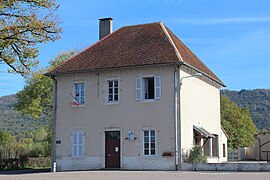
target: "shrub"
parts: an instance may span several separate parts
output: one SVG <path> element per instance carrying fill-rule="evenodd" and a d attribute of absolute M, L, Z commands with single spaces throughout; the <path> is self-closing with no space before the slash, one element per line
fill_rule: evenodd
<path fill-rule="evenodd" d="M 11 158 L 7 159 L 0 159 L 0 170 L 12 170 L 21 169 L 25 167 L 24 164 L 25 166 L 25 161 L 21 159 Z"/>
<path fill-rule="evenodd" d="M 202 148 L 201 146 L 196 146 L 192 147 L 192 148 L 189 153 L 187 161 L 190 163 L 194 164 L 199 163 L 205 163 L 207 162 L 207 158 L 206 157 L 203 153 Z"/>
<path fill-rule="evenodd" d="M 26 163 L 26 167 L 31 168 L 43 168 L 50 167 L 51 165 L 51 158 L 49 157 L 39 157 L 37 158 L 28 158 L 28 161 Z"/>

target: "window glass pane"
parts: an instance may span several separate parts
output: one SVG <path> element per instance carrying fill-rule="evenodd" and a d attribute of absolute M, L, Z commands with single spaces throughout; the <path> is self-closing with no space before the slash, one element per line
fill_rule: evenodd
<path fill-rule="evenodd" d="M 144 136 L 148 136 L 147 137 L 149 136 L 149 131 L 144 131 Z"/>
<path fill-rule="evenodd" d="M 149 137 L 144 137 L 144 142 L 148 142 L 147 143 L 149 142 Z"/>
<path fill-rule="evenodd" d="M 114 82 L 115 87 L 118 87 L 118 81 L 116 79 Z"/>
<path fill-rule="evenodd" d="M 110 89 L 112 86 L 113 88 L 113 81 L 108 81 Z"/>
<path fill-rule="evenodd" d="M 109 101 L 113 101 L 113 95 L 109 95 Z"/>
<path fill-rule="evenodd" d="M 145 149 L 149 149 L 149 143 L 145 143 L 144 145 Z"/>
<path fill-rule="evenodd" d="M 112 94 L 113 93 L 113 89 L 111 88 L 109 88 L 109 94 Z"/>
<path fill-rule="evenodd" d="M 118 94 L 118 88 L 115 88 L 114 90 L 115 94 Z"/>
<path fill-rule="evenodd" d="M 113 100 L 118 101 L 118 95 L 115 95 L 115 99 Z"/>
<path fill-rule="evenodd" d="M 151 155 L 155 155 L 155 149 L 151 149 Z"/>
<path fill-rule="evenodd" d="M 147 149 L 145 149 L 144 152 L 145 155 L 149 155 L 149 150 Z"/>

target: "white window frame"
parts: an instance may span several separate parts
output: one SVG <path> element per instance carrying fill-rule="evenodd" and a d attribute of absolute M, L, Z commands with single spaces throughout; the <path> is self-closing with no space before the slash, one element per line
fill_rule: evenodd
<path fill-rule="evenodd" d="M 142 143 L 143 141 L 142 147 L 143 155 L 146 157 L 152 157 L 156 156 L 157 152 L 157 135 L 156 130 L 152 129 L 143 129 L 142 132 L 142 136 L 143 140 Z M 148 132 L 148 150 L 149 154 L 145 154 L 145 132 Z M 152 149 L 151 142 L 152 144 L 151 139 L 151 132 L 154 132 L 154 144 L 155 148 L 154 146 L 155 153 L 153 155 L 151 152 Z"/>
<path fill-rule="evenodd" d="M 136 78 L 136 84 L 135 95 L 135 99 L 138 101 L 151 101 L 160 100 L 161 98 L 161 78 L 160 76 L 148 75 L 149 76 L 144 76 Z M 147 79 L 148 78 L 154 78 L 154 98 L 152 99 L 145 98 L 145 79 Z"/>
<path fill-rule="evenodd" d="M 82 131 L 73 131 L 72 134 L 72 138 L 71 142 L 72 148 L 71 148 L 72 150 L 71 155 L 72 153 L 72 157 L 76 158 L 81 157 L 85 156 L 84 155 L 85 133 Z M 81 154 L 80 151 L 80 147 L 81 149 Z M 81 140 L 80 142 L 80 138 L 81 136 Z M 76 143 L 75 141 L 76 139 Z"/>
<path fill-rule="evenodd" d="M 79 106 L 81 106 L 85 105 L 85 101 L 86 103 L 85 98 L 86 90 L 85 88 L 86 86 L 84 81 L 77 81 L 73 83 L 73 92 L 74 96 L 73 98 L 77 101 Z M 76 96 L 77 88 L 76 90 L 77 85 L 83 85 L 83 91 L 81 90 L 81 86 L 79 86 L 79 96 Z M 83 97 L 81 93 L 83 92 Z M 80 98 L 84 97 L 83 98 L 83 99 Z"/>
<path fill-rule="evenodd" d="M 107 87 L 106 85 L 107 90 L 106 97 L 107 95 L 106 100 L 107 98 L 107 103 L 112 104 L 114 104 L 119 103 L 120 95 L 120 87 L 119 89 L 120 83 L 118 78 L 112 78 L 114 79 L 110 78 L 112 79 L 107 79 L 106 81 Z M 111 101 L 109 98 L 110 94 L 109 89 L 110 91 L 109 82 L 113 82 L 112 91 L 113 91 L 111 95 L 113 96 L 113 98 Z M 115 92 L 115 84 L 116 80 L 118 84 L 117 90 L 118 88 L 118 92 L 116 94 Z M 118 100 L 115 100 L 115 96 L 117 95 L 118 96 Z"/>

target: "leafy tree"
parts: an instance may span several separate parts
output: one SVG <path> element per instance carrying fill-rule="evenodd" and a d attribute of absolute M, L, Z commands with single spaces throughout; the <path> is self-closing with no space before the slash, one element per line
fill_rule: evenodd
<path fill-rule="evenodd" d="M 61 28 L 58 27 L 59 21 L 55 14 L 58 7 L 56 4 L 55 0 L 1 0 L 0 3 L 0 63 L 5 62 L 11 69 L 11 71 L 18 73 L 24 76 L 30 73 L 30 68 L 37 66 L 38 62 L 35 58 L 37 57 L 39 52 L 37 46 L 38 43 L 46 43 L 50 41 L 54 41 L 60 38 Z"/>
<path fill-rule="evenodd" d="M 12 134 L 6 131 L 2 131 L 1 133 L 0 131 L 0 158 L 10 158 L 15 156 L 15 154 L 14 149 L 15 151 L 15 146 L 16 140 L 14 136 L 12 136 Z"/>
<path fill-rule="evenodd" d="M 256 142 L 253 136 L 256 132 L 256 128 L 253 122 L 249 112 L 247 109 L 242 109 L 232 102 L 227 98 L 223 96 L 221 96 L 221 121 L 222 125 L 228 134 L 229 138 L 228 139 L 228 147 L 229 151 L 235 150 L 239 147 L 247 147 L 252 145 Z"/>
<path fill-rule="evenodd" d="M 49 121 L 51 117 L 53 98 L 53 84 L 52 80 L 48 77 L 44 76 L 43 74 L 49 70 L 62 62 L 75 54 L 76 54 L 77 51 L 73 50 L 73 51 L 64 52 L 57 55 L 54 60 L 52 60 L 48 63 L 51 65 L 47 68 L 32 73 L 31 76 L 26 79 L 26 84 L 24 87 L 24 89 L 16 94 L 18 101 L 15 107 L 18 111 L 25 113 L 23 114 L 28 114 L 36 118 L 43 116 L 48 117 Z"/>

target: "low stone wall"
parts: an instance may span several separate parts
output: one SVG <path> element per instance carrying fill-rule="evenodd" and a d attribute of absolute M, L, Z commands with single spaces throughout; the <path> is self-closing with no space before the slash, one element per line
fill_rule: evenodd
<path fill-rule="evenodd" d="M 182 170 L 185 171 L 238 171 L 257 172 L 269 172 L 270 170 L 270 164 L 268 163 L 211 163 L 199 164 L 195 164 L 183 163 L 182 166 Z"/>

